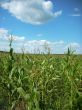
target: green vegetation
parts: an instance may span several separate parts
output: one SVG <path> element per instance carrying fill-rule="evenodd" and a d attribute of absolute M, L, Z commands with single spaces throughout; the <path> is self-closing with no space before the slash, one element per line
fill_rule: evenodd
<path fill-rule="evenodd" d="M 82 60 L 81 56 L 75 55 L 68 49 L 68 53 L 67 54 L 62 56 L 63 57 L 51 55 L 50 54 L 48 55 L 42 54 L 44 55 L 25 55 L 24 53 L 22 54 L 15 54 L 13 53 L 13 49 L 11 46 L 11 42 L 10 45 L 10 52 L 8 53 L 1 53 L 0 56 L 0 110 L 82 110 Z"/>

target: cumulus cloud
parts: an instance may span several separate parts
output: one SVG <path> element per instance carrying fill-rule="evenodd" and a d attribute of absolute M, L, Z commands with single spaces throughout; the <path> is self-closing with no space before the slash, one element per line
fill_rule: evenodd
<path fill-rule="evenodd" d="M 51 1 L 47 1 L 45 2 L 44 0 L 43 5 L 44 10 L 47 10 L 45 11 L 50 10 L 48 11 L 52 10 L 53 6 L 53 3 Z"/>
<path fill-rule="evenodd" d="M 5 2 L 0 5 L 5 9 L 6 9 L 14 16 L 18 19 L 24 22 L 32 24 L 42 24 L 52 19 L 61 15 L 62 14 L 62 10 L 60 10 L 54 13 L 53 10 L 53 5 L 52 1 L 38 0 L 10 0 L 9 2 Z"/>
<path fill-rule="evenodd" d="M 47 50 L 51 51 L 52 54 L 54 52 L 54 48 L 57 48 L 58 50 L 58 46 L 60 46 L 59 49 L 64 43 L 64 41 L 60 40 L 61 41 L 56 41 L 54 42 L 50 41 L 43 39 L 45 40 L 28 40 L 24 38 L 26 37 L 15 36 L 17 35 L 12 35 L 13 42 L 12 46 L 13 46 L 15 52 L 22 52 L 22 48 L 24 48 L 25 52 L 34 53 L 45 53 L 49 51 Z M 4 50 L 8 51 L 9 49 L 9 39 L 11 39 L 11 35 L 9 35 L 9 31 L 7 29 L 1 28 L 0 29 L 0 50 Z M 56 50 L 55 51 L 56 53 Z"/>
<path fill-rule="evenodd" d="M 12 46 L 14 50 L 14 51 L 18 53 L 18 52 L 22 52 L 22 50 L 23 48 L 25 53 L 29 52 L 30 53 L 47 53 L 49 50 L 51 53 L 55 53 L 60 54 L 65 52 L 66 50 L 67 52 L 68 47 L 70 47 L 74 50 L 76 50 L 76 52 L 81 53 L 82 48 L 81 48 L 80 44 L 76 42 L 70 43 L 67 44 L 66 42 L 62 40 L 56 41 L 50 41 L 43 39 L 45 40 L 28 40 L 24 37 L 13 35 L 12 34 L 13 42 Z M 9 51 L 9 39 L 12 37 L 9 35 L 9 31 L 8 30 L 4 28 L 0 28 L 0 50 Z"/>
<path fill-rule="evenodd" d="M 0 28 L 0 38 L 6 38 L 4 37 L 8 36 L 8 30 L 4 29 L 5 28 Z"/>
<path fill-rule="evenodd" d="M 80 47 L 79 43 L 74 42 L 74 43 L 67 44 L 66 47 L 67 48 L 71 47 L 72 48 L 79 48 Z"/>
<path fill-rule="evenodd" d="M 67 51 L 68 47 L 69 48 L 74 51 L 74 52 L 78 54 L 82 54 L 82 48 L 81 44 L 80 44 L 76 42 L 71 42 L 73 43 L 69 43 L 65 45 L 64 51 L 68 52 Z"/>
<path fill-rule="evenodd" d="M 20 37 L 15 35 L 10 35 L 8 30 L 4 28 L 0 28 L 0 39 L 6 40 L 10 40 L 12 36 L 12 40 L 15 41 L 21 41 L 25 40 L 25 37 L 23 36 Z"/>
<path fill-rule="evenodd" d="M 18 48 L 21 48 L 25 40 L 25 37 L 23 36 L 10 35 L 8 30 L 4 28 L 0 28 L 0 50 L 4 51 L 8 51 L 9 49 L 9 40 L 12 39 L 13 40 L 13 44 L 12 44 L 14 49 L 17 50 L 16 52 L 19 52 L 18 50 L 20 49 Z"/>
<path fill-rule="evenodd" d="M 25 39 L 24 35 L 23 37 L 21 37 L 14 35 L 9 35 L 9 37 L 7 37 L 7 40 L 10 39 L 8 40 L 12 39 L 14 41 L 21 41 L 25 40 Z"/>
<path fill-rule="evenodd" d="M 63 42 L 65 41 L 61 40 L 53 43 L 55 44 L 53 45 L 63 45 L 65 43 Z"/>
<path fill-rule="evenodd" d="M 43 46 L 46 44 L 50 45 L 52 42 L 45 40 L 30 40 L 26 42 L 25 45 L 25 46 L 29 46 L 27 45 L 31 46 L 35 47 L 33 48 Z"/>
<path fill-rule="evenodd" d="M 72 42 L 74 43 L 70 43 L 65 46 L 64 50 L 67 51 L 68 48 L 70 48 L 78 53 L 81 53 L 80 49 L 81 50 L 80 44 L 76 42 Z"/>
<path fill-rule="evenodd" d="M 24 46 L 26 48 L 26 50 L 29 50 L 29 52 L 32 52 L 32 53 L 38 53 L 39 51 L 40 53 L 48 53 L 48 52 L 51 52 L 51 53 L 57 53 L 57 52 L 60 51 L 60 47 L 62 47 L 64 43 L 64 41 L 60 40 L 60 41 L 55 41 L 56 42 L 48 41 L 48 40 L 31 40 L 26 42 Z M 60 54 L 61 52 L 59 52 Z M 57 51 L 57 50 L 59 50 Z M 30 49 L 30 50 L 29 49 Z M 63 51 L 62 52 L 63 52 Z"/>

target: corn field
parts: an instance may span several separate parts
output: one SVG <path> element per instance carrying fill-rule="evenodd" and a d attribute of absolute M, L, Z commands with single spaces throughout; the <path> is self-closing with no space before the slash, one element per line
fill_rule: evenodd
<path fill-rule="evenodd" d="M 82 110 L 82 56 L 73 54 L 73 52 L 68 49 L 68 53 L 62 56 L 57 56 L 48 54 L 36 55 L 20 54 L 16 54 L 13 52 L 13 48 L 11 48 L 11 43 L 10 46 L 10 52 L 8 53 L 0 53 L 0 110 Z"/>

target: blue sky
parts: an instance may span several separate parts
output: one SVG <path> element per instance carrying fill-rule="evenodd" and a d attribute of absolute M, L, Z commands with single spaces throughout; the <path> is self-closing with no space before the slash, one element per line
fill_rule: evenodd
<path fill-rule="evenodd" d="M 31 52 L 37 51 L 39 48 L 41 51 L 45 51 L 42 46 L 47 44 L 51 50 L 52 53 L 64 53 L 68 47 L 70 47 L 74 49 L 78 53 L 82 53 L 82 43 L 81 45 L 82 37 L 82 30 L 81 32 L 82 26 L 82 0 L 30 0 L 32 1 L 26 0 L 1 0 L 0 5 L 1 3 L 0 12 L 0 40 L 1 50 L 7 50 L 8 48 L 8 42 L 7 37 L 9 37 L 9 34 L 12 34 L 15 39 L 13 46 L 16 51 L 20 51 L 23 46 L 24 46 L 25 50 Z"/>

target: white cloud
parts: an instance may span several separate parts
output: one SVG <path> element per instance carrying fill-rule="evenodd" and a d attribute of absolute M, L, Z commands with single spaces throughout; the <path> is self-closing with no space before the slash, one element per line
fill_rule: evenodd
<path fill-rule="evenodd" d="M 80 49 L 81 50 L 80 44 L 75 42 L 71 43 L 70 43 L 65 46 L 64 50 L 67 51 L 68 48 L 70 48 L 75 51 L 77 52 L 75 53 L 81 53 Z"/>
<path fill-rule="evenodd" d="M 39 33 L 40 34 L 35 35 L 39 37 L 43 36 L 43 35 Z"/>
<path fill-rule="evenodd" d="M 9 37 L 7 37 L 7 40 L 12 38 L 13 41 L 21 41 L 25 40 L 25 37 L 21 37 L 13 35 L 9 35 Z"/>
<path fill-rule="evenodd" d="M 53 3 L 50 1 L 45 1 L 44 0 L 43 5 L 44 10 L 50 10 L 48 11 L 52 10 L 53 6 Z"/>
<path fill-rule="evenodd" d="M 54 17 L 60 16 L 62 14 L 62 10 L 59 11 L 54 13 Z"/>
<path fill-rule="evenodd" d="M 4 28 L 0 28 L 0 39 L 4 40 L 8 40 L 11 39 L 11 36 L 12 36 L 12 40 L 15 41 L 21 41 L 25 40 L 25 37 L 24 36 L 20 37 L 15 35 L 10 35 L 9 36 L 9 31 L 8 30 Z"/>
<path fill-rule="evenodd" d="M 32 41 L 27 41 L 26 45 L 32 45 L 43 46 L 46 42 L 48 45 L 51 44 L 51 42 L 46 40 L 30 40 Z"/>
<path fill-rule="evenodd" d="M 74 10 L 73 14 L 69 14 L 71 15 L 69 16 L 78 17 L 82 16 L 82 15 L 79 8 L 74 8 Z"/>
<path fill-rule="evenodd" d="M 70 15 L 73 16 L 77 17 L 82 16 L 80 13 L 76 13 L 78 14 L 74 14 Z"/>
<path fill-rule="evenodd" d="M 65 43 L 63 42 L 65 41 L 61 40 L 53 43 L 55 44 L 53 45 L 63 45 Z"/>
<path fill-rule="evenodd" d="M 54 13 L 52 10 L 53 8 L 53 3 L 51 1 L 39 0 L 11 0 L 10 2 L 6 2 L 2 3 L 1 7 L 2 6 L 5 10 L 6 9 L 14 16 L 18 19 L 24 22 L 32 24 L 42 24 L 52 19 L 61 15 L 62 13 L 62 11 L 61 10 L 57 12 Z"/>
<path fill-rule="evenodd" d="M 66 50 L 67 52 L 68 47 L 70 47 L 74 50 L 76 50 L 76 52 L 81 53 L 82 48 L 81 48 L 80 44 L 76 42 L 70 43 L 67 44 L 66 42 L 62 40 L 56 41 L 50 41 L 43 39 L 45 40 L 28 40 L 24 38 L 26 37 L 15 36 L 17 35 L 12 35 L 13 41 L 12 46 L 15 52 L 22 52 L 22 50 L 23 48 L 25 52 L 34 53 L 44 53 L 48 52 L 48 49 L 50 49 L 51 53 L 58 53 L 60 54 L 65 52 Z M 9 31 L 7 29 L 1 28 L 0 29 L 0 50 L 10 51 L 9 50 L 9 40 L 7 40 L 11 37 L 9 35 Z"/>
<path fill-rule="evenodd" d="M 44 53 L 48 52 L 48 49 L 50 49 L 51 53 L 56 52 L 56 48 L 54 52 L 54 48 L 58 47 L 57 48 L 57 49 L 61 47 L 59 46 L 62 46 L 64 42 L 65 41 L 60 40 L 60 41 L 53 42 L 46 40 L 28 40 L 24 38 L 26 37 L 21 37 L 13 35 L 12 34 L 13 41 L 12 45 L 14 49 L 15 52 L 22 52 L 22 48 L 24 48 L 25 52 L 34 53 L 43 53 L 44 51 Z M 9 39 L 12 37 L 8 34 L 8 30 L 7 30 L 3 28 L 1 28 L 0 31 L 1 35 L 0 33 L 0 50 L 4 50 L 8 51 L 9 49 Z"/>
<path fill-rule="evenodd" d="M 9 34 L 9 31 L 6 29 L 5 28 L 0 28 L 0 50 L 2 50 L 2 51 L 8 51 L 9 50 L 9 41 L 11 39 L 11 35 Z M 24 36 L 21 37 L 21 36 L 12 35 L 12 40 L 13 40 L 13 42 L 12 45 L 14 49 L 16 52 L 19 52 L 20 50 L 19 48 L 21 48 L 22 47 L 25 40 L 25 37 Z M 18 51 L 19 50 L 19 51 Z"/>
<path fill-rule="evenodd" d="M 26 50 L 29 50 L 29 52 L 36 53 L 38 52 L 38 49 L 40 53 L 44 53 L 43 52 L 45 53 L 48 52 L 49 49 L 51 52 L 51 53 L 61 53 L 61 46 L 62 48 L 64 45 L 64 41 L 61 40 L 59 41 L 54 42 L 46 40 L 30 40 L 32 41 L 27 41 L 24 46 L 25 46 Z M 65 52 L 63 51 L 62 51 L 63 54 Z M 59 51 L 60 52 L 58 52 L 58 51 Z"/>
<path fill-rule="evenodd" d="M 71 43 L 66 46 L 67 49 L 69 47 L 74 48 L 79 48 L 80 47 L 79 43 L 73 42 L 75 43 Z"/>
<path fill-rule="evenodd" d="M 7 36 L 8 34 L 8 30 L 4 29 L 5 28 L 0 28 L 0 38 L 3 38 Z"/>

